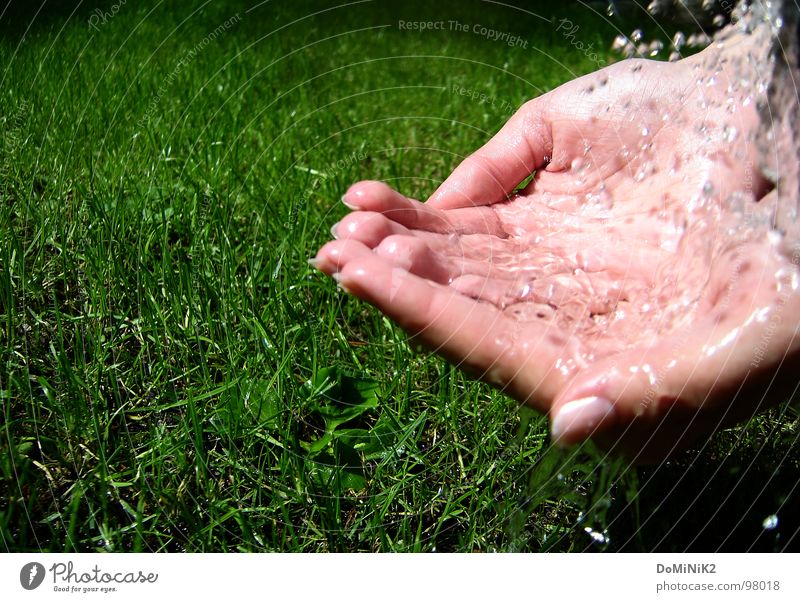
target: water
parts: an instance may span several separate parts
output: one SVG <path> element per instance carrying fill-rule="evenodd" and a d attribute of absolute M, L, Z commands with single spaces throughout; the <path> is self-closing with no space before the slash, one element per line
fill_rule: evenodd
<path fill-rule="evenodd" d="M 708 45 L 702 53 L 676 62 L 624 61 L 574 83 L 586 99 L 586 116 L 574 133 L 567 124 L 546 168 L 511 202 L 497 209 L 512 237 L 500 242 L 465 244 L 471 259 L 491 258 L 491 272 L 478 278 L 460 277 L 451 284 L 466 294 L 491 301 L 522 323 L 557 324 L 559 333 L 546 342 L 563 350 L 560 365 L 578 369 L 595 359 L 672 336 L 696 338 L 708 355 L 729 351 L 733 340 L 751 339 L 755 366 L 777 346 L 781 354 L 796 343 L 781 338 L 780 326 L 800 321 L 798 197 L 800 193 L 799 108 L 791 76 L 798 76 L 797 8 L 781 1 L 739 5 L 730 12 L 717 2 L 689 3 L 700 23 L 722 27 L 711 40 L 704 32 L 677 32 L 667 49 L 659 42 L 646 40 L 640 28 L 612 42 L 625 55 L 655 56 L 667 50 L 678 55 L 687 47 Z M 667 13 L 673 2 L 655 0 L 648 8 L 655 17 Z M 609 15 L 619 10 L 618 3 L 609 6 Z"/>
<path fill-rule="evenodd" d="M 762 523 L 763 530 L 773 530 L 777 527 L 779 522 L 777 516 L 773 514 L 766 517 Z"/>

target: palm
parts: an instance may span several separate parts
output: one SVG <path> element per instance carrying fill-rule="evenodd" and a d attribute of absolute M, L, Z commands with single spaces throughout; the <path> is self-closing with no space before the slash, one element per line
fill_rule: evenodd
<path fill-rule="evenodd" d="M 413 201 L 376 182 L 359 183 L 348 192 L 347 201 L 359 208 L 337 227 L 338 241 L 327 244 L 318 255 L 321 269 L 337 276 L 348 290 L 374 304 L 439 353 L 543 411 L 565 400 L 601 395 L 618 399 L 631 389 L 640 407 L 616 407 L 616 413 L 661 420 L 668 404 L 681 428 L 703 432 L 725 417 L 717 413 L 696 422 L 693 409 L 729 383 L 691 377 L 703 350 L 725 339 L 769 293 L 758 277 L 778 262 L 769 252 L 750 250 L 746 267 L 743 258 L 750 242 L 735 201 L 761 197 L 764 182 L 735 166 L 750 160 L 745 135 L 733 135 L 755 126 L 755 112 L 741 111 L 732 116 L 703 91 L 688 92 L 680 86 L 691 66 L 625 62 L 571 83 L 523 108 L 495 139 L 462 164 L 426 205 Z M 620 416 L 632 448 L 644 447 L 643 436 L 658 450 L 664 447 L 647 423 L 641 434 Z M 536 176 L 525 189 L 509 196 L 507 191 L 534 170 Z M 732 296 L 733 280 L 750 294 Z M 684 383 L 665 390 L 665 382 Z M 707 108 L 698 121 L 698 105 Z"/>

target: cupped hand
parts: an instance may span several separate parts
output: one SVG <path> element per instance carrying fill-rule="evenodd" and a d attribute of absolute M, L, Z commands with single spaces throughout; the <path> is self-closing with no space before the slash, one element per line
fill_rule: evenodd
<path fill-rule="evenodd" d="M 784 259 L 776 235 L 766 233 L 772 195 L 757 169 L 756 150 L 748 141 L 758 122 L 754 99 L 742 88 L 737 103 L 727 100 L 735 84 L 717 61 L 704 56 L 676 63 L 627 60 L 569 83 L 524 105 L 490 142 L 462 162 L 426 204 L 407 198 L 381 182 L 365 181 L 352 186 L 343 200 L 353 211 L 332 229 L 336 239 L 321 248 L 314 263 L 352 294 L 376 306 L 419 341 L 462 368 L 551 416 L 554 442 L 569 446 L 590 437 L 607 449 L 643 461 L 659 460 L 696 439 L 758 410 L 781 382 L 793 382 L 787 372 L 798 363 L 794 327 L 800 314 L 795 267 Z M 524 189 L 516 189 L 532 173 L 534 177 Z"/>

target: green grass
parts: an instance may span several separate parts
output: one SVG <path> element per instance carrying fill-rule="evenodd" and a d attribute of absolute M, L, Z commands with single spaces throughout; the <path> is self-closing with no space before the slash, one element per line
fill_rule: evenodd
<path fill-rule="evenodd" d="M 476 2 L 431 7 L 364 2 L 343 8 L 305 2 L 215 2 L 195 5 L 176 1 L 126 2 L 113 18 L 88 26 L 97 4 L 51 3 L 42 12 L 21 2 L 0 10 L 0 497 L 0 536 L 6 551 L 264 551 L 396 551 L 780 549 L 792 546 L 799 526 L 797 416 L 784 406 L 658 468 L 631 469 L 586 448 L 568 456 L 550 448 L 546 421 L 432 356 L 414 353 L 403 333 L 367 305 L 347 297 L 305 264 L 345 212 L 338 199 L 351 182 L 365 178 L 382 179 L 410 195 L 424 199 L 461 159 L 499 129 L 515 106 L 595 67 L 553 26 L 549 3 L 533 9 L 547 19 L 500 5 Z M 398 31 L 398 20 L 440 20 L 482 25 L 524 37 L 529 48 L 514 48 L 470 33 Z M 575 4 L 564 13 L 581 26 L 578 38 L 605 50 L 617 32 L 611 24 Z M 452 91 L 461 85 L 491 99 L 483 103 Z M 777 512 L 779 527 L 764 532 L 761 521 Z M 586 528 L 611 538 L 599 543 Z"/>

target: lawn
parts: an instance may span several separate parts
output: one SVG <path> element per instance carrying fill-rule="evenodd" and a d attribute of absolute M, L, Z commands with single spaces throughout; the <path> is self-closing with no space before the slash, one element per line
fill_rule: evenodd
<path fill-rule="evenodd" d="M 798 415 L 786 404 L 747 425 L 732 429 L 658 467 L 632 468 L 587 446 L 566 454 L 550 447 L 546 420 L 438 359 L 412 348 L 404 334 L 370 307 L 347 296 L 306 264 L 346 210 L 338 200 L 351 182 L 366 178 L 384 180 L 410 196 L 426 198 L 463 157 L 497 131 L 518 105 L 612 59 L 608 50 L 622 23 L 580 2 L 509 5 L 489 2 L 387 3 L 366 0 L 343 4 L 280 1 L 121 1 L 13 3 L 0 8 L 0 532 L 4 551 L 647 551 L 796 549 L 800 517 Z M 441 23 L 440 29 L 419 30 L 418 22 Z M 558 23 L 570 19 L 569 36 Z"/>

